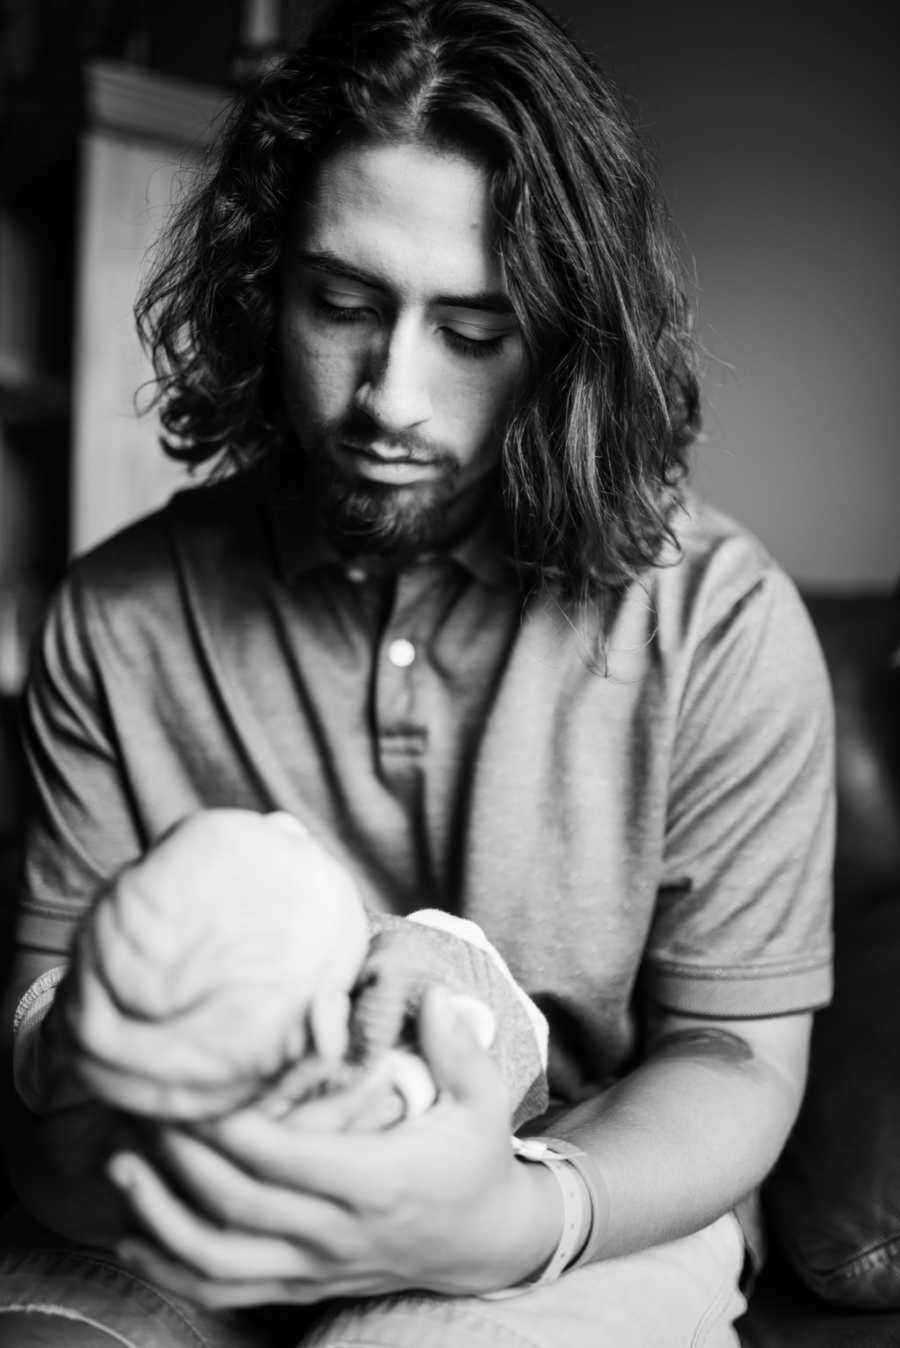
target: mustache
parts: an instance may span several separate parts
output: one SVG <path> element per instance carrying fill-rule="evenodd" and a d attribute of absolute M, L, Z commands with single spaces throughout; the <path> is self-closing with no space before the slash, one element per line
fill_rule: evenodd
<path fill-rule="evenodd" d="M 404 432 L 388 431 L 365 413 L 355 412 L 329 428 L 329 438 L 364 451 L 371 449 L 377 444 L 396 454 L 417 463 L 441 466 L 451 466 L 455 464 L 455 456 L 442 445 L 412 431 Z"/>

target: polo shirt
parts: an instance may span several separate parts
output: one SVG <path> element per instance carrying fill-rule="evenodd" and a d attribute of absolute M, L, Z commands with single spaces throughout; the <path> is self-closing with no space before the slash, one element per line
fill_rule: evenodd
<path fill-rule="evenodd" d="M 188 812 L 213 805 L 294 812 L 354 870 L 371 909 L 398 914 L 435 906 L 477 921 L 551 1022 L 550 1087 L 556 1098 L 567 1101 L 626 1070 L 639 1047 L 640 1011 L 648 999 L 686 1014 L 765 1017 L 822 1005 L 830 995 L 829 897 L 833 822 L 832 712 L 826 673 L 809 621 L 793 586 L 754 538 L 698 500 L 676 519 L 677 542 L 652 569 L 593 604 L 567 604 L 550 592 L 522 593 L 486 522 L 454 550 L 421 558 L 393 576 L 372 574 L 328 549 L 298 502 L 270 494 L 249 476 L 190 490 L 74 563 L 56 599 L 37 654 L 27 701 L 27 748 L 36 790 L 18 927 L 19 944 L 61 958 L 96 888 Z"/>

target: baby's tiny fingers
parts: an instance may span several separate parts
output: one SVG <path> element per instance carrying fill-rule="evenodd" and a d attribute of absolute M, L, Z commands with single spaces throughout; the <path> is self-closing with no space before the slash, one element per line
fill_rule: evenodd
<path fill-rule="evenodd" d="M 327 1063 L 339 1063 L 345 1058 L 348 1048 L 350 1009 L 350 999 L 348 993 L 338 988 L 326 988 L 316 993 L 309 1007 L 308 1017 L 311 1037 L 319 1056 Z"/>

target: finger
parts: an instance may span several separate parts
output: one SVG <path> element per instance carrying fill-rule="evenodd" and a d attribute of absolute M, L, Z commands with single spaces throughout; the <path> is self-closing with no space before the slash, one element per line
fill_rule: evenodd
<path fill-rule="evenodd" d="M 348 1045 L 350 1012 L 350 995 L 341 988 L 324 988 L 317 992 L 310 1005 L 308 1014 L 310 1033 L 317 1053 L 325 1063 L 339 1063 L 345 1057 Z"/>
<path fill-rule="evenodd" d="M 260 1112 L 250 1109 L 231 1114 L 203 1126 L 202 1131 L 218 1149 L 251 1174 L 264 1181 L 296 1189 L 354 1207 L 380 1185 L 381 1177 L 403 1161 L 396 1139 L 397 1130 L 367 1134 L 343 1132 L 337 1133 L 301 1130 L 291 1126 L 290 1122 L 270 1119 Z"/>
<path fill-rule="evenodd" d="M 136 1237 L 129 1237 L 118 1244 L 116 1254 L 121 1262 L 144 1276 L 155 1285 L 210 1309 L 237 1308 L 281 1303 L 312 1304 L 330 1298 L 371 1295 L 401 1289 L 375 1284 L 371 1278 L 354 1277 L 338 1278 L 321 1281 L 303 1278 L 238 1281 L 204 1279 L 173 1260 L 148 1242 Z"/>
<path fill-rule="evenodd" d="M 200 1139 L 179 1129 L 165 1127 L 156 1134 L 157 1149 L 166 1169 L 201 1210 L 221 1224 L 238 1229 L 300 1241 L 311 1249 L 320 1249 L 327 1242 L 324 1237 L 346 1221 L 345 1214 L 331 1203 L 298 1190 L 267 1184 L 251 1177 Z"/>
<path fill-rule="evenodd" d="M 349 1083 L 299 1103 L 289 1103 L 277 1114 L 269 1110 L 270 1116 L 277 1117 L 294 1131 L 337 1133 L 353 1128 L 367 1128 L 367 1123 L 372 1130 L 383 1125 L 385 1111 L 382 1106 L 385 1098 L 395 1094 L 379 1079 L 375 1079 L 372 1073 L 367 1073 Z M 402 1115 L 401 1100 L 395 1096 L 390 1122 L 396 1121 Z"/>
<path fill-rule="evenodd" d="M 316 1060 L 306 1060 L 289 1068 L 263 1093 L 252 1101 L 253 1108 L 264 1113 L 270 1118 L 282 1120 L 308 1101 L 317 1101 L 324 1086 L 323 1075 Z"/>
<path fill-rule="evenodd" d="M 282 832 L 304 839 L 310 837 L 310 832 L 307 826 L 296 816 L 284 811 L 273 811 L 264 816 L 265 821 L 272 826 L 279 828 Z"/>
<path fill-rule="evenodd" d="M 422 1054 L 433 1076 L 438 1089 L 461 1103 L 480 1105 L 496 1096 L 501 1088 L 498 1071 L 486 1052 L 478 1043 L 465 1016 L 460 1016 L 453 1006 L 452 999 L 444 987 L 433 985 L 426 990 L 420 1014 L 419 1033 Z"/>
<path fill-rule="evenodd" d="M 208 1278 L 239 1281 L 308 1276 L 309 1260 L 302 1248 L 282 1239 L 222 1229 L 190 1210 L 177 1198 L 154 1170 L 135 1153 L 118 1153 L 109 1163 L 107 1173 L 124 1195 L 133 1214 L 166 1253 Z"/>
<path fill-rule="evenodd" d="M 476 1041 L 482 1049 L 487 1050 L 491 1048 L 496 1036 L 496 1017 L 488 1005 L 481 999 L 465 993 L 453 993 L 449 999 L 456 1015 L 467 1024 Z"/>
<path fill-rule="evenodd" d="M 267 1304 L 288 1298 L 285 1293 L 288 1286 L 295 1292 L 292 1300 L 314 1302 L 323 1294 L 313 1281 L 298 1279 L 291 1280 L 215 1281 L 204 1278 L 181 1265 L 147 1242 L 135 1237 L 128 1237 L 117 1245 L 116 1254 L 123 1264 L 145 1276 L 155 1285 L 211 1309 Z"/>
<path fill-rule="evenodd" d="M 437 1091 L 433 1076 L 419 1055 L 403 1049 L 391 1049 L 383 1057 L 383 1075 L 392 1095 L 399 1106 L 398 1117 L 414 1118 L 424 1113 L 436 1101 Z"/>

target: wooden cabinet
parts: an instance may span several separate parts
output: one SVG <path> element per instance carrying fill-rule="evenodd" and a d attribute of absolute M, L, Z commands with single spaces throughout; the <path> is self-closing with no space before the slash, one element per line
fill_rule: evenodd
<path fill-rule="evenodd" d="M 163 501 L 185 478 L 184 469 L 166 458 L 159 449 L 155 416 L 137 416 L 135 400 L 148 402 L 149 363 L 140 349 L 131 312 L 148 253 L 179 196 L 188 188 L 224 107 L 224 95 L 179 81 L 98 62 L 86 70 L 86 119 L 80 146 L 78 230 L 72 375 L 72 436 L 70 546 L 77 553 Z"/>
<path fill-rule="evenodd" d="M 22 794 L 15 726 L 17 696 L 26 673 L 31 639 L 67 559 L 163 501 L 186 477 L 158 448 L 155 416 L 138 417 L 134 397 L 152 373 L 136 337 L 131 311 L 148 253 L 180 192 L 189 185 L 227 102 L 224 92 L 109 60 L 45 76 L 6 115 L 0 134 L 0 851 L 21 825 Z"/>
<path fill-rule="evenodd" d="M 150 366 L 138 343 L 131 312 L 148 254 L 179 195 L 188 188 L 227 104 L 225 92 L 110 61 L 96 61 L 81 69 L 76 78 L 50 79 L 16 110 L 0 143 L 0 696 L 14 693 L 24 674 L 29 636 L 45 595 L 58 578 L 68 555 L 82 551 L 163 500 L 186 479 L 184 470 L 165 458 L 158 446 L 155 415 L 138 416 L 142 384 L 146 403 Z"/>

